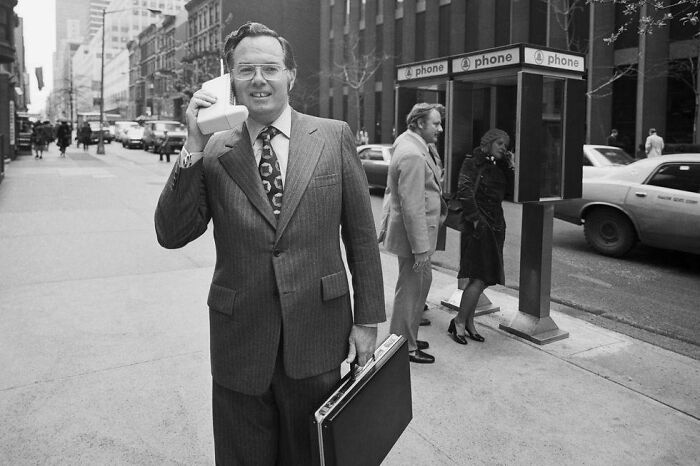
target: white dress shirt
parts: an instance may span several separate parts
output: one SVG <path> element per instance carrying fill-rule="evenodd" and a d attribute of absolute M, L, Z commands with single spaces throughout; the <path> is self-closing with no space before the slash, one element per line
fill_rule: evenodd
<path fill-rule="evenodd" d="M 271 140 L 271 145 L 277 157 L 280 167 L 282 182 L 284 187 L 289 154 L 289 144 L 291 132 L 291 108 L 288 104 L 280 115 L 274 122 L 269 125 L 262 125 L 249 117 L 245 123 L 247 127 L 254 153 L 256 166 L 259 165 L 262 155 L 262 140 L 258 138 L 259 133 L 268 126 L 274 126 L 280 133 Z"/>

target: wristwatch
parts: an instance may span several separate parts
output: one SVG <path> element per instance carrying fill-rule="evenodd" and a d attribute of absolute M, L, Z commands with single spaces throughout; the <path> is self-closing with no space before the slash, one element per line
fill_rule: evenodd
<path fill-rule="evenodd" d="M 183 168 L 189 168 L 192 164 L 192 154 L 183 146 L 180 157 L 180 167 Z"/>

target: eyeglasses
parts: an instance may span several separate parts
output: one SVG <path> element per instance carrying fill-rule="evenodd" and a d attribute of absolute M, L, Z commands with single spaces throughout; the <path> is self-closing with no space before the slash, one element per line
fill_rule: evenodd
<path fill-rule="evenodd" d="M 263 79 L 274 81 L 282 78 L 282 71 L 287 70 L 282 65 L 274 64 L 241 64 L 234 67 L 233 77 L 237 80 L 244 81 L 252 80 L 256 74 L 256 70 L 260 69 Z"/>

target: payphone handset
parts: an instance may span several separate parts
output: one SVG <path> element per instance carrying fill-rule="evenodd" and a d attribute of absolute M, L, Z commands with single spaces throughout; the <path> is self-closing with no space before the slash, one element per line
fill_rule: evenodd
<path fill-rule="evenodd" d="M 231 86 L 230 75 L 227 73 L 202 84 L 202 89 L 217 97 L 216 103 L 207 108 L 201 108 L 198 113 L 197 119 L 197 123 L 203 134 L 210 134 L 216 132 L 235 128 L 247 119 L 248 115 L 248 109 L 244 105 L 235 105 L 235 100 L 231 98 Z"/>

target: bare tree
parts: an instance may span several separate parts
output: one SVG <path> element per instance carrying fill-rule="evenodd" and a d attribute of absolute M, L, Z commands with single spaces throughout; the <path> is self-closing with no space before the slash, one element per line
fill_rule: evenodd
<path fill-rule="evenodd" d="M 311 75 L 304 78 L 297 76 L 293 89 L 290 94 L 291 105 L 303 113 L 310 113 L 317 108 L 319 101 L 319 87 L 317 79 L 317 76 Z"/>
<path fill-rule="evenodd" d="M 637 75 L 637 67 L 631 63 L 614 69 L 613 74 L 606 80 L 598 84 L 595 88 L 591 89 L 587 92 L 587 95 L 593 97 L 606 97 L 612 94 L 612 90 L 611 87 L 614 82 L 623 77 L 632 77 Z"/>
<path fill-rule="evenodd" d="M 182 60 L 181 67 L 174 70 L 159 70 L 162 74 L 166 74 L 172 77 L 172 87 L 183 99 L 183 105 L 186 106 L 193 95 L 201 86 L 205 82 L 219 76 L 220 72 L 220 52 L 216 50 L 196 53 L 190 51 Z"/>
<path fill-rule="evenodd" d="M 586 53 L 588 48 L 578 40 L 575 29 L 575 17 L 579 14 L 585 14 L 586 10 L 586 6 L 589 0 L 541 0 L 550 7 L 554 17 L 561 30 L 565 33 L 566 39 L 567 50 Z"/>
<path fill-rule="evenodd" d="M 638 20 L 637 32 L 641 35 L 653 34 L 654 30 L 668 25 L 671 20 L 679 20 L 683 24 L 690 24 L 694 26 L 700 24 L 700 0 L 587 0 L 587 3 L 614 3 L 622 6 L 622 13 L 627 19 L 608 37 L 604 39 L 609 44 L 615 42 L 621 34 L 628 30 Z"/>
<path fill-rule="evenodd" d="M 365 52 L 362 51 L 359 37 L 355 34 L 349 35 L 345 45 L 344 61 L 340 62 L 334 62 L 332 70 L 328 73 L 329 77 L 346 86 L 352 91 L 354 104 L 356 109 L 355 131 L 361 130 L 362 124 L 362 117 L 361 112 L 364 95 L 364 88 L 368 81 L 372 78 L 383 63 L 390 58 L 388 55 L 377 56 L 376 52 L 374 48 Z"/>

